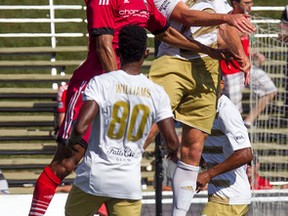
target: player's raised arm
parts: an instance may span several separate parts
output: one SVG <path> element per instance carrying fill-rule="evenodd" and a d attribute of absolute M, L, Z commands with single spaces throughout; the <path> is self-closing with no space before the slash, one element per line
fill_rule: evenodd
<path fill-rule="evenodd" d="M 170 19 L 177 21 L 187 26 L 208 26 L 219 25 L 225 23 L 230 24 L 228 25 L 234 26 L 240 31 L 244 33 L 250 33 L 255 32 L 256 29 L 249 19 L 250 17 L 249 15 L 243 14 L 226 14 L 210 13 L 203 11 L 194 10 L 190 10 L 188 6 L 184 3 L 183 2 L 179 2 L 175 7 L 170 16 Z"/>
<path fill-rule="evenodd" d="M 168 27 L 167 30 L 159 34 L 155 35 L 156 38 L 171 45 L 179 48 L 182 49 L 190 50 L 196 53 L 201 52 L 199 53 L 204 53 L 208 55 L 212 58 L 220 60 L 223 59 L 231 60 L 229 59 L 233 57 L 233 54 L 226 50 L 217 49 L 210 47 L 204 45 L 197 41 L 192 39 L 188 39 L 185 37 L 178 31 L 172 27 Z"/>

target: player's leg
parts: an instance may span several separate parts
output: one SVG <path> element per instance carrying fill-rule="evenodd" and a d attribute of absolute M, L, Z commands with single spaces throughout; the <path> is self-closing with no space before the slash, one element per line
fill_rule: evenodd
<path fill-rule="evenodd" d="M 105 202 L 110 198 L 105 197 L 97 196 L 86 193 L 74 185 L 73 185 L 71 190 L 68 195 L 65 207 L 65 215 L 68 216 L 81 216 L 94 215 L 102 205 Z"/>
<path fill-rule="evenodd" d="M 174 175 L 173 182 L 173 207 L 173 214 L 178 216 L 185 215 L 189 209 L 192 200 L 196 192 L 196 183 L 198 175 L 199 169 L 199 165 L 203 148 L 204 142 L 208 135 L 205 133 L 199 130 L 183 124 L 182 140 L 181 145 L 181 158 L 178 164 Z"/>
<path fill-rule="evenodd" d="M 79 145 L 75 145 L 75 153 L 73 154 L 68 153 L 65 148 L 64 141 L 68 139 L 72 128 L 72 123 L 77 117 L 79 111 L 82 105 L 82 96 L 81 92 L 86 88 L 86 84 L 80 85 L 82 84 L 76 85 L 70 84 L 68 90 L 68 96 L 69 103 L 64 122 L 61 126 L 58 137 L 58 144 L 56 152 L 52 161 L 49 165 L 45 167 L 43 171 L 38 178 L 34 189 L 30 212 L 29 211 L 29 215 L 44 215 L 56 191 L 57 186 L 61 183 L 61 181 L 73 171 L 83 156 L 85 152 L 85 143 L 87 146 L 87 142 L 89 135 L 89 131 L 85 134 Z"/>
<path fill-rule="evenodd" d="M 172 57 L 167 56 L 163 56 L 154 61 L 150 69 L 149 78 L 154 82 L 158 84 L 163 86 L 170 99 L 172 109 L 175 111 L 180 110 L 182 107 L 183 96 L 192 90 L 195 86 L 195 81 L 191 79 L 191 62 L 177 59 Z M 196 178 L 195 173 L 199 174 L 198 173 L 199 168 L 188 165 L 183 162 L 179 162 L 179 164 L 176 170 L 176 180 L 175 187 L 173 187 L 174 192 L 174 196 L 173 200 L 179 203 L 181 205 L 174 208 L 174 209 L 178 210 L 178 208 L 185 209 L 189 208 L 191 199 L 192 199 L 194 191 L 192 191 L 190 187 L 193 182 L 191 184 L 191 179 L 194 179 L 194 184 Z M 184 190 L 179 190 L 183 186 L 187 186 Z M 187 213 L 185 210 L 183 215 Z M 188 184 L 186 181 L 188 178 Z"/>
<path fill-rule="evenodd" d="M 266 72 L 261 69 L 254 66 L 253 66 L 251 70 L 251 81 L 250 88 L 252 92 L 256 94 L 259 98 L 255 106 L 252 108 L 247 116 L 244 121 L 246 125 L 251 125 L 259 115 L 266 107 L 270 101 L 272 101 L 275 96 L 277 93 L 277 89 L 275 85 L 271 79 Z"/>
<path fill-rule="evenodd" d="M 141 200 L 137 200 L 121 199 L 117 199 L 111 198 L 110 200 L 106 202 L 106 204 L 109 214 L 109 216 L 129 216 L 127 215 L 140 216 L 141 214 L 142 204 Z"/>
<path fill-rule="evenodd" d="M 61 181 L 73 171 L 83 156 L 85 152 L 85 148 L 80 145 L 75 145 L 75 150 L 78 152 L 72 155 L 72 156 L 66 152 L 64 144 L 58 144 L 58 147 L 55 156 L 53 160 L 49 166 L 45 167 L 43 171 L 37 180 L 34 190 L 32 202 L 30 211 L 29 215 L 34 215 L 36 211 L 39 215 L 44 215 L 56 191 L 57 186 L 61 183 Z"/>
<path fill-rule="evenodd" d="M 209 58 L 202 58 L 204 59 L 199 59 L 192 62 L 192 73 L 190 80 L 196 84 L 193 89 L 190 90 L 191 94 L 186 94 L 184 98 L 181 100 L 181 104 L 178 109 L 175 110 L 176 119 L 183 123 L 183 128 L 181 146 L 181 157 L 176 169 L 173 179 L 173 216 L 179 216 L 186 215 L 187 211 L 188 211 L 196 189 L 196 185 L 199 169 L 199 165 L 204 144 L 204 142 L 211 130 L 216 112 L 216 105 L 219 79 L 218 62 Z"/>
<path fill-rule="evenodd" d="M 219 78 L 219 73 L 218 62 L 208 57 L 192 61 L 192 74 L 190 79 L 197 85 L 181 101 L 181 109 L 176 109 L 175 113 L 176 119 L 183 123 L 183 127 L 181 147 L 181 162 L 177 168 L 173 179 L 174 203 L 173 215 L 185 215 L 188 210 L 193 197 L 195 193 L 197 177 L 198 177 L 199 165 L 204 142 L 211 130 L 216 111 L 216 106 Z M 183 195 L 188 193 L 186 189 L 188 184 L 193 189 L 189 191 L 189 195 Z"/>

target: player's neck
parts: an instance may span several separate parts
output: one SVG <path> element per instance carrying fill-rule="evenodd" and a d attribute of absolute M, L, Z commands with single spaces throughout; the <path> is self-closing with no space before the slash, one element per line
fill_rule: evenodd
<path fill-rule="evenodd" d="M 127 73 L 127 74 L 134 75 L 139 75 L 141 72 L 141 64 L 142 66 L 141 62 L 133 62 L 129 63 L 124 63 L 121 67 L 121 69 Z"/>

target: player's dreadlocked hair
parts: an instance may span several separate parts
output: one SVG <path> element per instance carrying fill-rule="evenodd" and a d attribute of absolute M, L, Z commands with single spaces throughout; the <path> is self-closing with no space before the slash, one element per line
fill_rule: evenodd
<path fill-rule="evenodd" d="M 119 51 L 122 56 L 123 60 L 127 62 L 133 62 L 141 60 L 147 48 L 147 35 L 145 29 L 139 26 L 135 25 L 129 25 L 124 27 L 120 30 L 119 37 Z"/>

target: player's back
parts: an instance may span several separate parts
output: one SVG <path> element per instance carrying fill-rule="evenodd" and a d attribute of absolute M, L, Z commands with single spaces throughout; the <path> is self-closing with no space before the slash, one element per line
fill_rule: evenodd
<path fill-rule="evenodd" d="M 100 127 L 100 134 L 102 141 L 109 143 L 122 143 L 127 146 L 129 143 L 142 142 L 148 133 L 151 125 L 155 122 L 161 101 L 161 97 L 165 98 L 164 91 L 161 87 L 155 84 L 142 74 L 138 75 L 130 75 L 123 71 L 119 70 L 110 74 L 104 74 L 99 77 L 94 77 L 89 84 L 85 93 L 91 98 L 92 98 L 99 104 L 99 119 L 95 118 L 94 122 L 96 127 Z M 98 134 L 95 138 L 95 143 L 99 143 L 99 138 Z M 92 90 L 94 87 L 98 88 Z"/>
<path fill-rule="evenodd" d="M 138 75 L 130 75 L 121 70 L 94 77 L 89 83 L 85 91 L 85 97 L 89 100 L 95 100 L 99 106 L 99 114 L 94 118 L 87 151 L 83 162 L 79 167 L 77 171 L 78 175 L 76 182 L 81 182 L 85 179 L 89 181 L 92 185 L 94 181 L 105 181 L 105 186 L 97 184 L 93 187 L 85 188 L 84 184 L 82 189 L 90 193 L 101 195 L 108 192 L 111 197 L 117 194 L 118 198 L 139 198 L 141 194 L 140 177 L 141 179 L 140 164 L 142 158 L 143 146 L 145 140 L 153 123 L 168 117 L 172 117 L 172 113 L 169 99 L 163 88 L 155 84 L 142 74 Z M 127 182 L 127 188 L 123 186 L 123 182 Z M 123 192 L 125 196 L 119 197 Z M 86 170 L 91 168 L 91 171 Z"/>

